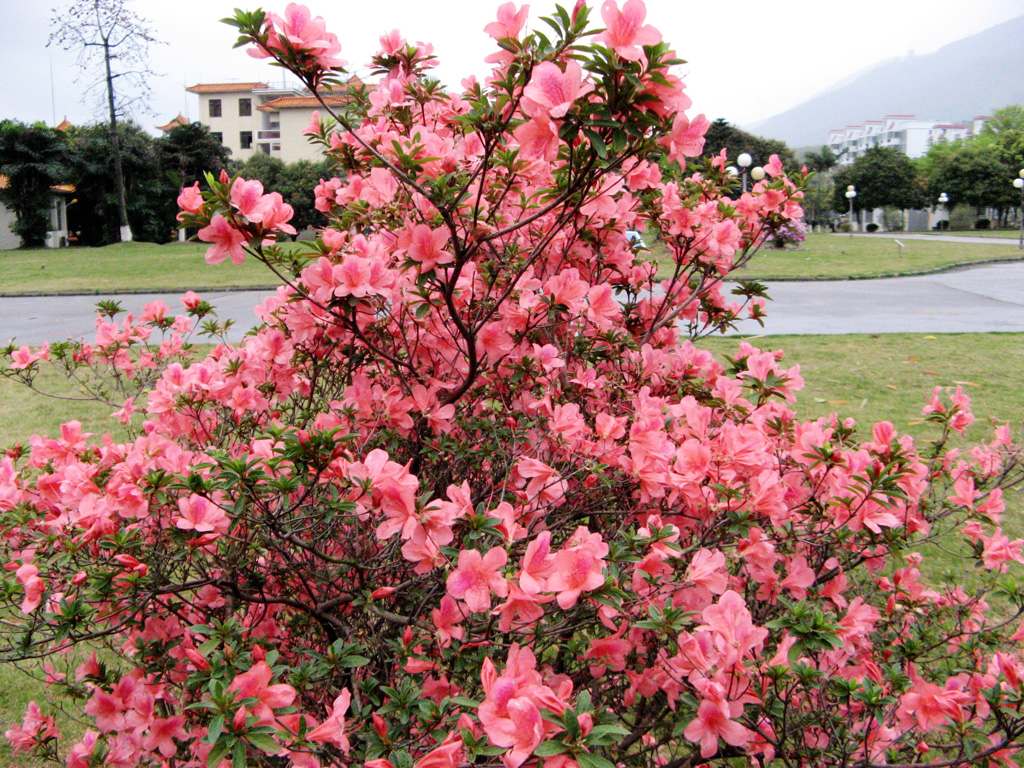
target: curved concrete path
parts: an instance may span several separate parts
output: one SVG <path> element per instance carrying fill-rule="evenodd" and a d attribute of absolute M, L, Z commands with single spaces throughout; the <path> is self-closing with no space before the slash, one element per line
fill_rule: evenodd
<path fill-rule="evenodd" d="M 738 330 L 746 334 L 822 334 L 918 332 L 929 333 L 1024 332 L 1024 262 L 977 266 L 933 275 L 873 280 L 769 283 L 770 301 L 764 328 L 753 322 L 745 321 Z M 150 294 L 146 295 L 0 298 L 0 345 L 13 338 L 17 343 L 33 345 L 64 338 L 90 335 L 94 329 L 95 303 L 102 299 L 118 299 L 127 310 L 138 313 L 147 302 L 160 298 L 175 312 L 180 311 L 178 294 Z M 202 295 L 216 307 L 221 320 L 230 318 L 237 321 L 230 337 L 237 341 L 256 321 L 253 309 L 268 292 L 211 292 Z"/>

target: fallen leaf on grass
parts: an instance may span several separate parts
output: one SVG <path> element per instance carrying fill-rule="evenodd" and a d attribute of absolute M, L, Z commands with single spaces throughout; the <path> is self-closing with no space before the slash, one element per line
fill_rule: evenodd
<path fill-rule="evenodd" d="M 828 404 L 833 405 L 840 405 L 849 404 L 848 400 L 839 399 L 837 400 L 832 400 L 828 401 Z"/>
<path fill-rule="evenodd" d="M 921 358 L 917 355 L 912 355 L 908 357 L 908 361 L 911 362 L 919 362 Z"/>
<path fill-rule="evenodd" d="M 886 388 L 893 391 L 898 391 L 898 387 L 895 386 L 890 384 L 888 384 L 884 386 Z"/>
<path fill-rule="evenodd" d="M 933 335 L 926 335 L 921 338 L 932 340 L 936 340 L 937 337 Z"/>
<path fill-rule="evenodd" d="M 813 400 L 817 403 L 826 403 L 826 400 L 823 398 L 817 398 L 817 397 Z"/>
<path fill-rule="evenodd" d="M 928 371 L 923 371 L 924 375 L 935 376 L 939 376 L 940 374 L 936 372 Z"/>
<path fill-rule="evenodd" d="M 954 380 L 954 384 L 965 386 L 976 387 L 980 385 L 976 383 L 969 381 L 960 381 Z"/>

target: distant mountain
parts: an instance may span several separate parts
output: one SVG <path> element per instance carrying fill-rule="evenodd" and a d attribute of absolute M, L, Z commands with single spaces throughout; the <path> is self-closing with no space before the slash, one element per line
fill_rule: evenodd
<path fill-rule="evenodd" d="M 792 148 L 826 144 L 830 129 L 862 124 L 865 120 L 878 120 L 889 114 L 914 114 L 918 119 L 960 121 L 991 114 L 992 110 L 1011 104 L 1024 104 L 1024 15 L 950 44 L 931 54 L 888 61 L 844 81 L 792 109 L 744 128 L 757 135 L 786 141 Z"/>

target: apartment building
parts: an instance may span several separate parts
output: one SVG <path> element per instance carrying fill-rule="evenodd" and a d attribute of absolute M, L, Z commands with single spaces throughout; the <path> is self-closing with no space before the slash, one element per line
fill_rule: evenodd
<path fill-rule="evenodd" d="M 199 120 L 230 149 L 232 159 L 244 160 L 259 152 L 290 162 L 301 160 L 320 160 L 319 148 L 309 144 L 303 132 L 315 111 L 322 110 L 322 105 L 306 89 L 285 83 L 271 85 L 261 82 L 241 83 L 206 83 L 189 86 L 186 90 L 199 96 Z M 341 91 L 325 95 L 325 101 L 332 106 L 343 106 L 349 99 L 348 91 L 361 83 L 354 76 Z"/>
<path fill-rule="evenodd" d="M 915 115 L 886 115 L 883 120 L 870 120 L 858 125 L 851 125 L 830 131 L 827 144 L 840 157 L 840 166 L 851 165 L 869 149 L 876 147 L 886 147 L 895 149 L 912 158 L 922 157 L 933 144 L 944 141 L 949 142 L 966 138 L 980 131 L 988 117 L 978 116 L 970 124 L 947 123 L 917 119 Z"/>

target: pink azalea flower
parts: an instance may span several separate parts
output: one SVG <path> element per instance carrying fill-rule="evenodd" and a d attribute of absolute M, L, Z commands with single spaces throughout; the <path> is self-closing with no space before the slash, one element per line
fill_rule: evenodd
<path fill-rule="evenodd" d="M 246 241 L 245 235 L 231 224 L 223 216 L 218 214 L 211 221 L 209 225 L 199 230 L 197 234 L 200 240 L 213 243 L 207 250 L 205 260 L 211 264 L 218 264 L 229 256 L 233 264 L 242 264 L 245 259 L 245 253 L 242 246 Z"/>
<path fill-rule="evenodd" d="M 446 264 L 452 261 L 452 254 L 443 249 L 450 239 L 450 233 L 447 228 L 443 226 L 432 229 L 424 224 L 418 224 L 412 227 L 406 227 L 399 235 L 397 243 L 398 247 L 406 252 L 408 259 L 420 263 L 422 271 L 428 271 L 441 264 Z"/>
<path fill-rule="evenodd" d="M 551 569 L 552 573 L 547 582 L 547 590 L 558 593 L 557 602 L 564 611 L 576 604 L 582 592 L 598 589 L 604 585 L 605 577 L 603 571 L 604 559 L 610 550 L 602 540 L 600 533 L 590 533 L 585 527 L 579 527 L 564 548 L 554 555 Z"/>
<path fill-rule="evenodd" d="M 288 223 L 295 213 L 291 205 L 284 203 L 281 193 L 273 192 L 261 197 L 257 203 L 255 208 L 248 217 L 251 222 L 262 223 L 265 230 L 275 230 L 289 234 L 296 234 L 295 228 Z"/>
<path fill-rule="evenodd" d="M 671 134 L 659 140 L 660 144 L 669 150 L 669 159 L 685 167 L 685 157 L 698 157 L 702 154 L 705 141 L 704 136 L 711 124 L 703 114 L 699 115 L 691 122 L 683 112 L 678 112 L 675 117 Z"/>
<path fill-rule="evenodd" d="M 524 26 L 528 15 L 529 5 L 524 5 L 517 11 L 514 3 L 508 2 L 499 6 L 497 13 L 497 21 L 488 23 L 482 30 L 496 40 L 507 38 L 517 38 Z"/>
<path fill-rule="evenodd" d="M 262 183 L 257 180 L 246 180 L 239 177 L 232 184 L 230 192 L 230 199 L 233 206 L 244 216 L 248 218 L 255 212 L 257 205 L 263 196 L 264 190 Z"/>
<path fill-rule="evenodd" d="M 578 99 L 593 91 L 594 87 L 591 82 L 582 83 L 582 69 L 576 61 L 568 60 L 564 73 L 554 62 L 547 61 L 539 64 L 533 70 L 530 82 L 523 91 L 523 111 L 532 118 L 541 115 L 556 119 L 563 117 Z"/>
<path fill-rule="evenodd" d="M 701 743 L 701 758 L 708 759 L 718 752 L 718 738 L 733 746 L 741 747 L 748 743 L 754 736 L 753 732 L 733 720 L 732 710 L 720 686 L 716 683 L 707 682 L 702 688 L 703 697 L 699 704 L 696 718 L 688 724 L 683 734 L 689 741 Z"/>
<path fill-rule="evenodd" d="M 514 128 L 513 134 L 521 149 L 521 154 L 527 159 L 538 159 L 550 162 L 557 158 L 560 142 L 556 127 L 549 118 L 542 114 Z"/>
<path fill-rule="evenodd" d="M 455 600 L 449 595 L 445 595 L 441 601 L 439 609 L 434 609 L 431 614 L 432 620 L 438 632 L 439 643 L 442 648 L 450 647 L 452 639 L 462 640 L 464 633 L 464 628 L 458 625 L 464 618 Z"/>
<path fill-rule="evenodd" d="M 651 25 L 644 25 L 646 14 L 646 7 L 642 0 L 627 0 L 620 12 L 616 0 L 606 0 L 601 9 L 601 15 L 606 27 L 605 31 L 594 38 L 595 42 L 603 43 L 617 53 L 621 58 L 637 62 L 644 56 L 640 46 L 653 46 L 662 41 L 661 33 Z"/>
<path fill-rule="evenodd" d="M 478 550 L 464 550 L 460 552 L 457 568 L 447 578 L 447 592 L 455 598 L 465 600 L 467 606 L 471 612 L 483 612 L 490 608 L 492 592 L 500 597 L 506 597 L 508 593 L 508 584 L 499 570 L 507 563 L 507 552 L 499 547 L 494 547 L 482 556 Z"/>
<path fill-rule="evenodd" d="M 263 725 L 273 722 L 273 710 L 290 706 L 296 697 L 296 691 L 292 686 L 285 684 L 269 685 L 273 675 L 272 671 L 265 661 L 259 661 L 246 672 L 236 676 L 229 687 L 229 691 L 236 691 L 236 701 L 244 698 L 255 697 L 259 700 L 252 711 Z"/>
<path fill-rule="evenodd" d="M 142 741 L 143 749 L 151 751 L 156 749 L 164 758 L 169 759 L 175 755 L 178 749 L 173 739 L 184 740 L 188 739 L 188 734 L 184 727 L 185 715 L 176 715 L 169 718 L 154 718 L 151 723 Z"/>
<path fill-rule="evenodd" d="M 206 498 L 195 494 L 179 500 L 178 504 L 180 515 L 174 519 L 174 526 L 182 530 L 194 530 L 199 533 L 211 532 L 226 533 L 230 523 L 224 510 Z"/>
<path fill-rule="evenodd" d="M 176 202 L 183 212 L 193 214 L 199 214 L 202 210 L 205 202 L 201 194 L 198 181 L 190 187 L 182 188 Z M 182 220 L 182 214 L 178 214 L 178 220 Z"/>
<path fill-rule="evenodd" d="M 26 563 L 15 569 L 15 577 L 23 586 L 25 590 L 25 597 L 20 607 L 21 611 L 26 614 L 30 613 L 40 606 L 42 596 L 45 591 L 45 583 L 39 576 L 39 568 L 31 563 Z"/>
<path fill-rule="evenodd" d="M 321 743 L 329 743 L 340 749 L 347 754 L 350 749 L 350 743 L 345 733 L 345 716 L 351 701 L 351 693 L 346 687 L 335 700 L 328 716 L 320 725 L 307 733 L 306 738 L 310 741 Z"/>
<path fill-rule="evenodd" d="M 463 744 L 461 735 L 457 730 L 451 732 L 440 745 L 426 754 L 414 764 L 414 768 L 457 768 L 463 761 Z"/>

